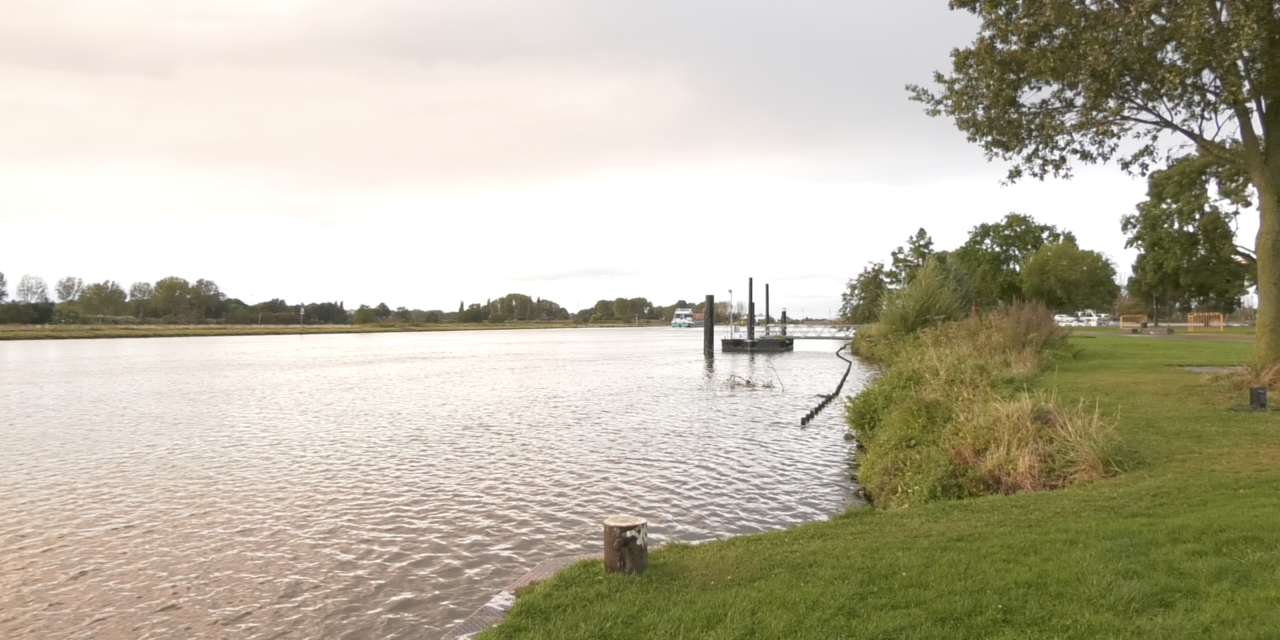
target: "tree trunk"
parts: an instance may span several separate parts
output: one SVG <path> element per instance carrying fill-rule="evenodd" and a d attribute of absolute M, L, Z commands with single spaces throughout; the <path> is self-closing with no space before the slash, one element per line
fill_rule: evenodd
<path fill-rule="evenodd" d="M 604 521 L 604 562 L 607 573 L 643 573 L 647 567 L 648 554 L 647 521 L 641 518 L 626 516 L 615 516 Z"/>
<path fill-rule="evenodd" d="M 1280 362 L 1280 193 L 1277 189 L 1280 181 L 1268 175 L 1269 180 L 1255 180 L 1259 198 L 1260 226 L 1256 239 L 1258 305 L 1254 359 L 1258 365 L 1268 365 Z"/>

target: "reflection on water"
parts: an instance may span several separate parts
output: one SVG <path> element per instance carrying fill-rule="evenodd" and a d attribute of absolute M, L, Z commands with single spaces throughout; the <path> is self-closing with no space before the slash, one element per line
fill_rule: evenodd
<path fill-rule="evenodd" d="M 600 520 L 617 512 L 646 516 L 655 540 L 689 540 L 774 529 L 825 517 L 844 508 L 848 455 L 836 406 L 803 430 L 798 418 L 838 381 L 845 364 L 831 355 L 837 342 L 800 342 L 795 353 L 767 356 L 702 354 L 700 330 L 624 329 L 25 342 L 0 345 L 0 638 L 335 637 L 432 638 L 545 557 L 597 551 Z M 757 381 L 776 380 L 774 389 L 730 388 L 725 382 L 734 374 Z M 867 372 L 855 366 L 846 394 L 859 389 Z"/>

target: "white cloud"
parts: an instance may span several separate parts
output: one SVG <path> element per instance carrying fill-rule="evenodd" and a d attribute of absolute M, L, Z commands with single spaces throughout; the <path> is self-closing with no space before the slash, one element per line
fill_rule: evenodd
<path fill-rule="evenodd" d="M 0 208 L 7 240 L 0 270 L 128 281 L 176 275 L 213 278 L 234 295 L 452 308 L 456 301 L 519 291 L 571 304 L 621 296 L 670 301 L 740 288 L 748 275 L 778 283 L 774 296 L 825 309 L 866 260 L 882 259 L 918 226 L 931 230 L 941 247 L 959 244 L 968 228 L 1015 210 L 1073 229 L 1084 243 L 1128 263 L 1117 221 L 1141 195 L 1141 186 L 1111 170 L 1085 171 L 1077 182 L 998 186 L 1002 168 L 988 165 L 946 120 L 926 118 L 902 88 L 947 65 L 947 51 L 973 37 L 974 22 L 931 1 L 673 2 L 621 5 L 580 0 L 334 1 L 0 0 Z"/>

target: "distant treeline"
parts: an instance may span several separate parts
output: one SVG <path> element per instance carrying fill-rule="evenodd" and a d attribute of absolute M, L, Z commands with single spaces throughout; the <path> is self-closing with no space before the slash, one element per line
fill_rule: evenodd
<path fill-rule="evenodd" d="M 457 311 L 409 309 L 403 306 L 393 309 L 385 303 L 348 309 L 343 302 L 291 303 L 279 298 L 252 305 L 226 296 L 212 280 L 198 279 L 193 282 L 179 277 L 165 277 L 153 283 L 134 283 L 127 290 L 114 280 L 86 284 L 78 277 L 64 277 L 51 288 L 41 276 L 24 275 L 19 281 L 11 299 L 5 274 L 0 273 L 0 324 L 126 324 L 149 323 L 176 324 L 348 324 L 393 323 L 426 324 L 446 322 L 477 323 L 540 322 L 604 323 L 670 319 L 675 308 L 692 307 L 683 300 L 668 306 L 656 306 L 645 298 L 603 300 L 574 314 L 553 301 L 514 293 L 481 304 L 461 302 Z"/>

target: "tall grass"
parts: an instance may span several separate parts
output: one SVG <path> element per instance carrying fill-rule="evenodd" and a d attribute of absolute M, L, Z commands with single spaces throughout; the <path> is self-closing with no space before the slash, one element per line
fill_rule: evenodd
<path fill-rule="evenodd" d="M 1049 489 L 1114 474 L 1116 444 L 1111 423 L 1084 405 L 1064 408 L 1053 395 L 1027 393 L 1026 386 L 1054 360 L 1068 356 L 1067 336 L 1044 306 L 1018 303 L 988 314 L 936 325 L 914 333 L 903 333 L 892 327 L 881 326 L 855 341 L 855 351 L 885 367 L 883 376 L 846 405 L 846 416 L 862 448 L 859 479 L 879 507 L 898 507 L 934 500 Z"/>

